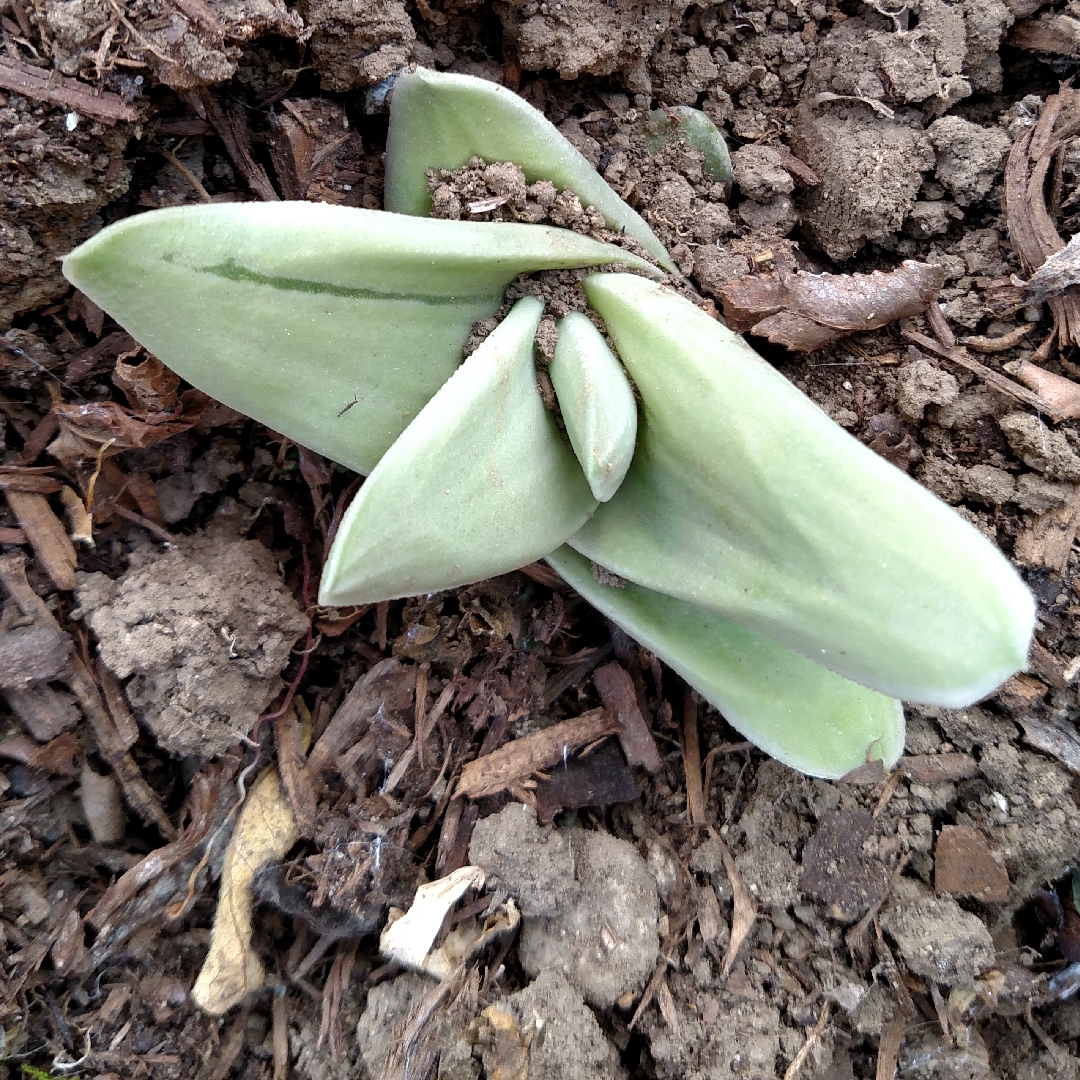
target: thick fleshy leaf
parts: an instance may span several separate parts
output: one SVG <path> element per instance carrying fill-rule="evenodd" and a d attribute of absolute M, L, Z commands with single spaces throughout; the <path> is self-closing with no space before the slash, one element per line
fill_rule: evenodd
<path fill-rule="evenodd" d="M 705 172 L 713 179 L 726 185 L 732 181 L 732 165 L 726 142 L 722 134 L 709 117 L 700 110 L 680 105 L 660 110 L 656 110 L 649 114 L 649 130 L 645 136 L 646 148 L 655 153 L 673 137 L 680 136 L 694 149 L 703 154 Z"/>
<path fill-rule="evenodd" d="M 665 662 L 719 710 L 731 725 L 775 759 L 810 775 L 836 779 L 870 759 L 880 758 L 891 769 L 903 750 L 905 726 L 901 702 L 843 678 L 760 633 L 719 614 L 631 583 L 622 588 L 599 584 L 592 573 L 589 560 L 565 546 L 547 557 L 547 561 L 590 603 Z"/>
<path fill-rule="evenodd" d="M 643 219 L 618 196 L 574 146 L 537 110 L 507 88 L 477 77 L 434 72 L 422 68 L 400 76 L 394 86 L 387 143 L 385 202 L 388 211 L 425 216 L 430 213 L 431 199 L 427 184 L 427 169 L 457 169 L 477 155 L 489 162 L 514 162 L 522 168 L 529 183 L 549 179 L 557 188 L 573 190 L 585 206 L 592 206 L 603 215 L 609 227 L 633 237 L 665 270 L 677 272 L 668 252 Z"/>
<path fill-rule="evenodd" d="M 588 317 L 578 312 L 572 312 L 558 322 L 558 339 L 549 371 L 568 436 L 596 499 L 602 502 L 612 497 L 624 478 L 633 457 L 637 428 L 637 408 L 629 381 L 621 365 Z"/>
<path fill-rule="evenodd" d="M 345 515 L 324 569 L 319 602 L 334 605 L 365 603 L 452 588 L 512 570 L 545 555 L 577 530 L 596 506 L 579 465 L 545 407 L 537 389 L 532 345 L 544 304 L 534 297 L 523 297 L 504 320 L 435 395 L 375 467 Z"/>
<path fill-rule="evenodd" d="M 156 211 L 128 218 L 100 232 L 65 258 L 64 274 L 161 360 L 202 390 L 325 456 L 366 474 L 459 364 L 471 324 L 496 313 L 505 286 L 520 273 L 628 261 L 628 253 L 564 230 L 516 224 L 436 221 L 309 202 L 199 205 Z"/>
<path fill-rule="evenodd" d="M 592 306 L 600 313 L 643 400 L 635 459 L 621 488 L 569 542 L 580 552 L 625 578 L 732 617 L 855 681 L 901 699 L 957 707 L 977 700 L 1025 665 L 1034 622 L 1034 598 L 995 546 L 930 493 L 842 430 L 743 341 L 698 308 L 659 286 L 629 275 L 590 275 L 583 284 Z"/>

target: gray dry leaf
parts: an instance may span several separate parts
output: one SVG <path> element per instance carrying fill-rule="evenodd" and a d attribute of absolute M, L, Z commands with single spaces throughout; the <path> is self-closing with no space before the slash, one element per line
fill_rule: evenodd
<path fill-rule="evenodd" d="M 119 680 L 130 679 L 125 690 L 133 710 L 163 748 L 176 755 L 206 759 L 223 753 L 249 731 L 260 714 L 282 688 L 280 673 L 288 663 L 294 642 L 307 628 L 307 619 L 279 579 L 273 555 L 259 543 L 201 536 L 185 543 L 182 549 L 162 553 L 148 548 L 132 556 L 131 569 L 115 583 L 101 574 L 81 574 L 77 594 L 80 607 L 75 615 L 84 619 L 96 635 L 100 658 Z"/>

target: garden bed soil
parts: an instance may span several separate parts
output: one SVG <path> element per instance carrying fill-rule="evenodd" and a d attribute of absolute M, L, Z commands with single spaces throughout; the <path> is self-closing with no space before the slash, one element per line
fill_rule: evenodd
<path fill-rule="evenodd" d="M 915 0 L 905 5 L 807 2 L 372 0 L 0 1 L 0 603 L 0 1079 L 69 1075 L 176 1080 L 391 1077 L 920 1078 L 1021 1080 L 1080 1076 L 1080 1024 L 1074 999 L 1080 935 L 1072 873 L 1080 848 L 1080 635 L 1076 535 L 1080 520 L 1080 300 L 1075 288 L 1049 302 L 1001 303 L 1080 223 L 1080 94 L 1062 85 L 1080 60 L 1077 5 L 1023 0 Z M 950 504 L 1012 558 L 1039 601 L 1031 669 L 967 710 L 909 707 L 906 754 L 891 774 L 869 765 L 837 783 L 804 777 L 758 753 L 655 658 L 605 621 L 543 564 L 448 593 L 338 611 L 315 607 L 316 575 L 356 477 L 182 384 L 60 276 L 58 258 L 105 225 L 149 208 L 284 197 L 380 209 L 386 127 L 384 80 L 409 63 L 479 76 L 508 86 L 545 113 L 668 246 L 694 302 L 754 332 L 755 347 L 838 423 Z M 228 964 L 201 979 L 237 797 L 274 754 L 299 838 L 254 878 L 253 950 L 233 995 Z M 431 180 L 439 216 L 517 218 L 597 231 L 587 207 L 484 162 Z M 474 864 L 487 884 L 461 901 L 440 937 L 453 974 L 441 983 L 384 961 L 376 936 L 421 884 Z M 679 140 L 648 150 L 654 109 L 699 106 L 728 137 L 735 176 L 724 184 Z M 801 320 L 776 328 L 749 295 L 770 274 L 791 290 L 818 289 Z M 859 328 L 813 316 L 857 293 L 879 300 L 892 290 L 918 296 Z M 581 307 L 575 273 L 516 283 L 557 308 Z M 239 1000 L 218 1017 L 196 1005 Z"/>

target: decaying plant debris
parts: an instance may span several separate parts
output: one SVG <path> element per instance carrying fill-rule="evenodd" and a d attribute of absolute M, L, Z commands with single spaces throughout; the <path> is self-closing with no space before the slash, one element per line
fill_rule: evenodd
<path fill-rule="evenodd" d="M 1061 5 L 928 3 L 887 14 L 856 4 L 641 5 L 633 11 L 575 0 L 560 9 L 446 3 L 320 4 L 43 5 L 0 3 L 0 441 L 0 956 L 4 1070 L 124 1077 L 538 1076 L 987 1077 L 1068 1076 L 1078 1068 L 1076 858 L 1080 849 L 1076 536 L 1080 524 L 1076 286 L 1067 242 L 1079 232 L 1076 91 L 1059 85 L 1075 56 L 1074 14 Z M 377 84 L 407 61 L 499 79 L 542 109 L 660 235 L 706 305 L 752 286 L 813 285 L 831 299 L 916 263 L 935 269 L 916 302 L 868 324 L 803 315 L 844 335 L 793 357 L 797 334 L 768 356 L 837 421 L 955 507 L 1011 556 L 1038 597 L 1040 627 L 1028 670 L 978 707 L 910 710 L 906 754 L 893 774 L 858 770 L 837 784 L 801 778 L 750 749 L 656 660 L 607 625 L 543 564 L 448 594 L 345 610 L 313 606 L 320 561 L 356 485 L 354 477 L 187 389 L 58 276 L 57 259 L 101 226 L 143 208 L 237 199 L 307 198 L 373 208 L 382 204 L 382 133 Z M 264 666 L 243 739 L 210 744 L 191 729 L 180 760 L 153 737 L 152 698 L 109 669 L 109 642 L 75 619 L 75 587 L 146 579 L 145 606 L 99 633 L 165 632 L 195 610 L 202 622 L 175 635 L 191 693 L 236 665 Z M 257 777 L 273 762 L 301 841 L 252 876 L 252 950 L 265 981 L 218 1024 L 194 1005 L 193 988 L 206 960 L 227 845 Z M 162 616 L 177 567 L 212 545 L 260 548 L 256 580 L 293 604 L 278 631 L 215 622 L 212 599 Z M 387 920 L 412 907 L 417 885 L 480 862 L 489 877 L 484 893 L 465 893 L 439 938 L 443 956 L 465 962 L 443 983 L 386 965 L 376 946 Z M 676 141 L 650 154 L 641 122 L 660 105 L 701 106 L 732 141 L 734 187 L 710 178 L 699 153 Z M 546 191 L 481 210 L 492 197 L 443 179 L 460 216 L 526 214 Z M 119 788 L 126 828 L 119 841 L 93 832 L 117 804 L 87 772 Z M 503 935 L 507 897 L 521 908 L 521 937 Z"/>

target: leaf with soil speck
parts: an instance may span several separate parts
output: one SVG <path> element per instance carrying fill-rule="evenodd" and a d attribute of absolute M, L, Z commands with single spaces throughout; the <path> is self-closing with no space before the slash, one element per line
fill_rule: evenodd
<path fill-rule="evenodd" d="M 630 235 L 667 271 L 676 269 L 666 250 L 643 219 L 625 203 L 580 153 L 545 116 L 511 91 L 486 80 L 459 74 L 439 73 L 422 68 L 399 77 L 394 89 L 387 146 L 385 199 L 387 210 L 410 215 L 428 215 L 431 202 L 426 173 L 430 168 L 457 169 L 477 155 L 489 162 L 513 162 L 522 167 L 529 182 L 547 180 L 576 194 L 584 206 L 594 206 L 604 217 L 609 227 Z"/>
<path fill-rule="evenodd" d="M 766 274 L 750 274 L 727 281 L 720 290 L 725 319 L 732 329 L 761 336 L 795 351 L 812 351 L 851 332 L 874 329 L 922 312 L 935 298 L 944 282 L 944 268 L 908 260 L 890 273 L 839 275 L 777 270 Z"/>

